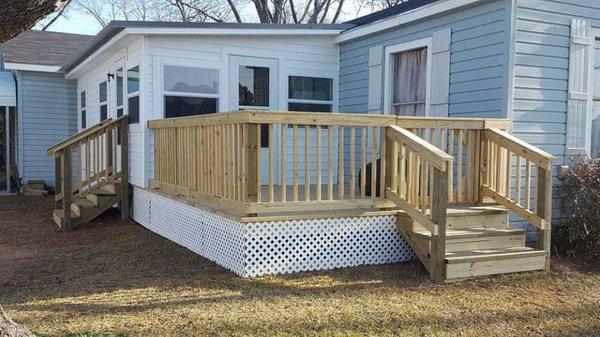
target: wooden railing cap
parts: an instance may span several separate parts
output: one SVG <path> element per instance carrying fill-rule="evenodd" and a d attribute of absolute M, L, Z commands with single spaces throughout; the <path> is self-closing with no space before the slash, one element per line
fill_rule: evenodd
<path fill-rule="evenodd" d="M 497 128 L 490 128 L 485 130 L 485 138 L 490 140 L 506 148 L 512 152 L 518 154 L 524 158 L 528 159 L 534 162 L 538 165 L 544 168 L 549 169 L 551 165 L 557 158 L 554 156 L 510 134 Z"/>

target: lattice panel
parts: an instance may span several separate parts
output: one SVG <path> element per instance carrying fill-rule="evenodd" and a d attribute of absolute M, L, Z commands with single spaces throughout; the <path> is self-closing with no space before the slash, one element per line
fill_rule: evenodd
<path fill-rule="evenodd" d="M 189 249 L 228 269 L 241 276 L 245 276 L 244 265 L 244 241 L 242 224 L 153 193 L 143 189 L 134 188 L 134 220 L 156 233 Z M 143 211 L 147 207 L 147 216 L 144 216 Z"/>
<path fill-rule="evenodd" d="M 156 233 L 187 248 L 244 277 L 329 269 L 365 265 L 391 263 L 405 261 L 414 258 L 414 253 L 395 227 L 395 216 L 380 216 L 246 223 L 242 223 L 187 205 L 140 188 L 134 188 L 133 207 L 134 220 Z"/>
<path fill-rule="evenodd" d="M 396 229 L 394 216 L 374 216 L 368 217 L 340 218 L 251 223 L 246 224 L 246 272 L 248 276 L 256 276 L 270 274 L 278 274 L 356 266 L 391 263 L 405 261 L 414 258 L 414 253 L 405 240 Z"/>

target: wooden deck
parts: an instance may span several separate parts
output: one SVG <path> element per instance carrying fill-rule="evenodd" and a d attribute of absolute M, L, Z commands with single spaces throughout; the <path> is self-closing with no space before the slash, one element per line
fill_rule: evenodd
<path fill-rule="evenodd" d="M 376 115 L 266 111 L 237 111 L 202 116 L 156 120 L 148 122 L 154 138 L 154 178 L 149 185 L 156 191 L 244 219 L 289 219 L 326 216 L 351 216 L 376 212 L 390 212 L 397 215 L 398 228 L 413 248 L 436 282 L 498 273 L 549 268 L 552 193 L 551 170 L 554 157 L 508 134 L 511 121 L 496 119 L 435 118 L 416 118 Z M 525 247 L 524 233 L 507 228 L 507 215 L 510 211 L 537 227 L 540 240 L 535 247 Z M 102 125 L 91 128 L 86 137 L 104 139 L 98 132 L 109 132 L 111 128 Z M 91 179 L 114 169 L 108 164 Z M 92 193 L 87 190 L 80 185 L 77 193 Z M 62 160 L 70 151 L 61 149 Z M 493 203 L 498 210 L 487 209 Z"/>

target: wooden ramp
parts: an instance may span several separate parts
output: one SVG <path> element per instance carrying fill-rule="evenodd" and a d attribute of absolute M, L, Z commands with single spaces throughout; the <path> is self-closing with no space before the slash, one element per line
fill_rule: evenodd
<path fill-rule="evenodd" d="M 452 281 L 481 276 L 508 273 L 541 270 L 545 269 L 546 254 L 544 250 L 533 249 L 526 246 L 526 234 L 524 230 L 507 227 L 508 212 L 505 208 L 497 206 L 486 206 L 484 207 L 470 207 L 448 208 L 447 213 L 447 227 L 445 239 L 444 282 Z M 430 270 L 432 252 L 431 245 L 431 232 L 404 213 L 400 213 L 398 217 L 397 225 L 427 269 Z"/>

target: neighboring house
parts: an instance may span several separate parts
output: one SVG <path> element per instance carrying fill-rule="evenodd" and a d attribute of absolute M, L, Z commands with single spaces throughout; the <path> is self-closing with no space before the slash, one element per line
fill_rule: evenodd
<path fill-rule="evenodd" d="M 0 47 L 4 63 L 4 68 L 14 74 L 17 96 L 16 119 L 17 133 L 16 148 L 11 150 L 16 156 L 18 174 L 23 183 L 32 180 L 44 180 L 49 186 L 54 186 L 54 160 L 44 155 L 44 150 L 59 141 L 77 132 L 76 101 L 76 85 L 75 81 L 65 79 L 64 73 L 60 69 L 78 52 L 89 47 L 95 38 L 91 36 L 30 30 L 7 42 Z"/>
<path fill-rule="evenodd" d="M 269 184 L 271 205 L 250 205 L 210 191 L 199 194 L 222 206 L 226 199 L 244 211 L 286 206 L 290 199 L 275 204 L 273 182 L 281 182 L 281 188 L 293 183 L 293 203 L 298 204 L 298 185 L 322 177 L 327 177 L 329 203 L 305 199 L 307 210 L 334 203 L 333 184 L 355 180 L 359 169 L 363 185 L 366 168 L 357 158 L 374 163 L 378 156 L 377 121 L 390 121 L 403 125 L 409 120 L 375 115 L 490 118 L 512 119 L 512 134 L 558 158 L 553 167 L 518 173 L 504 162 L 502 151 L 491 149 L 489 164 L 498 168 L 485 179 L 513 176 L 513 183 L 498 181 L 489 189 L 515 188 L 514 176 L 519 174 L 519 194 L 510 189 L 501 193 L 527 198 L 527 212 L 520 210 L 541 229 L 552 216 L 543 212 L 550 209 L 552 176 L 556 177 L 556 166 L 567 165 L 574 156 L 593 153 L 598 143 L 593 131 L 594 103 L 600 99 L 600 72 L 594 68 L 594 47 L 600 37 L 600 4 L 595 1 L 507 0 L 414 0 L 343 24 L 289 25 L 201 23 L 112 22 L 98 35 L 98 41 L 61 68 L 67 79 L 77 81 L 79 131 L 108 118 L 129 115 L 129 175 L 133 190 L 133 216 L 136 221 L 246 276 L 369 263 L 395 262 L 412 256 L 393 225 L 396 220 L 391 215 L 332 216 L 304 221 L 309 215 L 287 215 L 294 220 L 293 233 L 287 232 L 288 220 L 230 220 L 164 197 L 149 184 L 159 175 L 173 174 L 177 178 L 170 182 L 172 191 L 193 195 L 180 173 L 193 163 L 183 162 L 186 134 L 168 138 L 178 146 L 159 140 L 176 164 L 175 169 L 154 156 L 164 150 L 155 146 L 155 127 L 174 128 L 180 119 L 169 124 L 169 118 L 242 110 L 288 110 L 306 112 L 370 113 L 367 124 L 345 125 L 354 131 L 341 134 L 339 126 L 295 122 L 295 117 L 269 128 L 249 115 L 236 114 L 244 123 L 261 125 L 259 151 L 258 176 L 253 181 Z M 258 254 L 271 256 L 276 247 L 264 252 L 266 241 L 303 242 L 307 232 L 327 237 L 311 246 L 310 251 L 335 251 L 336 256 L 301 263 L 288 256 L 276 261 L 251 260 Z M 450 147 L 478 149 L 478 131 L 458 130 Z M 480 154 L 457 156 L 455 176 L 469 170 L 479 180 L 477 163 L 467 162 Z M 538 153 L 534 163 L 550 165 L 553 157 L 528 145 L 520 154 Z M 493 135 L 492 125 L 505 125 L 500 121 L 471 121 Z M 453 185 L 462 195 L 472 181 L 459 176 Z M 234 131 L 223 128 L 200 140 L 208 142 Z M 537 178 L 542 187 L 534 194 L 529 194 L 529 180 Z M 326 158 L 327 166 L 314 166 L 310 161 L 318 155 Z M 345 243 L 354 240 L 366 245 L 357 253 Z M 358 208 L 367 204 L 341 201 L 337 207 Z M 382 205 L 390 200 L 378 200 L 373 186 L 371 207 Z M 420 133 L 432 137 L 443 122 Z M 513 265 L 494 266 L 495 271 L 513 271 Z M 417 193 L 422 196 L 421 205 L 427 204 L 427 187 Z M 221 167 L 214 161 L 205 177 Z M 370 240 L 381 241 L 383 247 L 373 248 Z M 507 143 L 524 145 L 503 135 Z M 427 181 L 429 174 L 423 171 L 420 181 Z M 232 177 L 229 170 L 219 180 Z M 549 257 L 548 245 L 540 249 Z M 304 152 L 304 146 L 314 148 L 311 153 Z M 375 186 L 376 172 L 369 173 Z M 345 228 L 358 228 L 359 235 Z"/>

